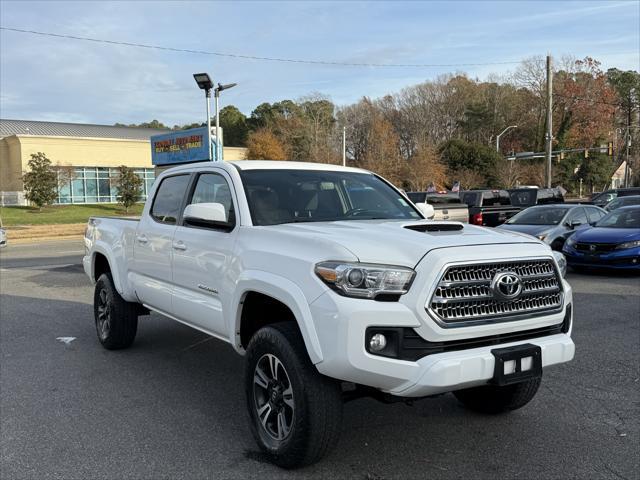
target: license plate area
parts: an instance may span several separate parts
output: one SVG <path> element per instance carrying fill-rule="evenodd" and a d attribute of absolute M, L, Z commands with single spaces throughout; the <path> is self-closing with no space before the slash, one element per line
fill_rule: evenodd
<path fill-rule="evenodd" d="M 541 347 L 531 344 L 526 344 L 490 350 L 495 358 L 494 376 L 491 382 L 499 386 L 508 385 L 521 382 L 533 378 L 542 376 L 542 362 Z"/>

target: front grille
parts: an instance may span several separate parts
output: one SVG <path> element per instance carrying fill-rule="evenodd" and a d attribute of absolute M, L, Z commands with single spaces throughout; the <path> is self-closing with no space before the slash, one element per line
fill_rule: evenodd
<path fill-rule="evenodd" d="M 552 260 L 545 259 L 537 260 L 498 262 L 451 266 L 447 268 L 440 279 L 427 309 L 445 326 L 462 326 L 468 322 L 477 323 L 500 320 L 509 320 L 515 317 L 561 309 L 563 299 L 561 282 Z M 521 279 L 522 289 L 521 294 L 511 300 L 497 299 L 492 290 L 491 284 L 496 274 L 502 272 L 513 272 Z"/>
<path fill-rule="evenodd" d="M 605 252 L 609 252 L 615 250 L 617 244 L 597 243 L 590 243 L 578 242 L 575 247 L 577 251 L 588 252 L 599 252 L 597 253 Z"/>

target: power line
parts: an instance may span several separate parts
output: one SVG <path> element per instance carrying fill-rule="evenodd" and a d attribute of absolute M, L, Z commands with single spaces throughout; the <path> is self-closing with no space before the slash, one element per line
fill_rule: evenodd
<path fill-rule="evenodd" d="M 345 62 L 331 61 L 298 59 L 271 57 L 227 53 L 211 51 L 188 49 L 120 41 L 56 33 L 22 29 L 0 26 L 0 30 L 43 36 L 83 41 L 122 46 L 142 48 L 192 54 L 209 55 L 231 58 L 252 60 L 304 64 L 309 64 L 333 66 L 366 67 L 409 68 L 427 68 L 502 65 L 519 64 L 521 61 L 488 62 L 478 63 L 425 64 L 394 64 Z"/>

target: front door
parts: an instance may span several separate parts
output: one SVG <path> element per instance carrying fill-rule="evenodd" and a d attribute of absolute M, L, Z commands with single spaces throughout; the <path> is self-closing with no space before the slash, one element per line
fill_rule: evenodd
<path fill-rule="evenodd" d="M 176 230 L 173 241 L 174 254 L 173 265 L 173 315 L 179 319 L 213 334 L 227 338 L 228 334 L 224 319 L 225 305 L 222 298 L 232 298 L 233 282 L 229 275 L 237 230 L 235 219 L 234 195 L 230 180 L 225 172 L 220 170 L 198 172 L 186 205 L 200 203 L 218 203 L 224 206 L 228 227 L 208 226 L 183 220 Z"/>
<path fill-rule="evenodd" d="M 131 281 L 141 302 L 153 308 L 166 313 L 171 313 L 172 273 L 173 239 L 190 179 L 190 174 L 182 174 L 163 178 L 157 189 L 149 213 L 143 216 L 137 229 L 134 247 L 134 262 L 131 269 Z"/>

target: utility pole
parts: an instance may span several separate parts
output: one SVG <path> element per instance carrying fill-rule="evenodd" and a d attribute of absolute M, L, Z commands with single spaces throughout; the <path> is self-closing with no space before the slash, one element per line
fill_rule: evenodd
<path fill-rule="evenodd" d="M 627 119 L 626 151 L 625 170 L 624 181 L 624 187 L 628 187 L 629 185 L 630 167 L 629 163 L 630 161 L 631 129 L 631 93 L 630 89 L 629 96 L 629 103 Z"/>
<path fill-rule="evenodd" d="M 342 143 L 343 150 L 342 161 L 343 166 L 346 166 L 346 126 L 343 126 Z"/>
<path fill-rule="evenodd" d="M 553 100 L 552 77 L 552 59 L 550 55 L 547 55 L 546 60 L 546 76 L 547 98 L 547 117 L 546 121 L 547 125 L 547 131 L 545 136 L 546 142 L 546 147 L 545 154 L 546 152 L 547 184 L 547 188 L 551 188 L 552 176 L 552 142 L 553 138 L 552 133 L 552 112 Z"/>

